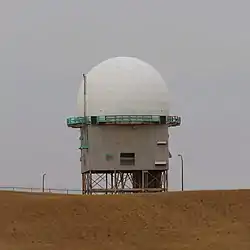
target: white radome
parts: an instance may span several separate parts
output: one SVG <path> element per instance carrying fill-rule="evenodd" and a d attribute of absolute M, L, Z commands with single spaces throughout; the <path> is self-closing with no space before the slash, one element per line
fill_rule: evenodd
<path fill-rule="evenodd" d="M 156 69 L 147 63 L 133 57 L 115 57 L 104 61 L 91 69 L 86 75 L 86 91 L 87 93 L 86 98 L 87 102 L 86 115 L 89 116 L 116 115 L 169 115 L 169 98 L 167 85 Z M 82 81 L 77 98 L 77 107 L 79 116 L 84 116 L 84 85 Z"/>

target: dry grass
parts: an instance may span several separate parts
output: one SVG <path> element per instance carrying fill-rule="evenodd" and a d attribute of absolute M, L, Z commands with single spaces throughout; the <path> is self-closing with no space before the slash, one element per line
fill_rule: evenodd
<path fill-rule="evenodd" d="M 60 250 L 128 250 L 132 249 L 149 250 L 209 250 L 250 250 L 250 190 L 242 190 L 240 191 L 210 191 L 188 192 L 176 192 L 165 194 L 159 194 L 115 196 L 71 196 L 15 193 L 9 192 L 0 192 L 1 203 L 0 208 L 1 215 L 0 230 L 0 250 L 45 250 L 49 249 Z"/>

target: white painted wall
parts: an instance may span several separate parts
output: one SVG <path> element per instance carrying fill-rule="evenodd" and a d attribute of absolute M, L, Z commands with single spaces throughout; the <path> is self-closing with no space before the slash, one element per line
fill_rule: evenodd
<path fill-rule="evenodd" d="M 167 125 L 160 125 L 138 126 L 134 128 L 131 126 L 122 126 L 105 125 L 101 126 L 91 126 L 89 129 L 89 150 L 87 156 L 87 164 L 86 169 L 82 169 L 82 171 L 91 170 L 99 171 L 110 170 L 128 170 L 132 171 L 135 170 L 163 170 L 168 168 L 168 145 L 157 145 L 157 141 L 168 141 L 168 129 Z M 135 153 L 135 166 L 120 166 L 120 152 L 131 153 Z M 165 167 L 155 166 L 155 161 L 167 161 L 167 166 Z M 114 160 L 106 161 L 106 154 L 111 154 Z"/>

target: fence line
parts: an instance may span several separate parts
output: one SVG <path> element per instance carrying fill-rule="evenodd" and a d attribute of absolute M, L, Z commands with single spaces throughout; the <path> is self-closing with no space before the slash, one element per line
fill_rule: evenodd
<path fill-rule="evenodd" d="M 41 193 L 43 192 L 42 188 L 25 187 L 21 187 L 5 186 L 0 186 L 0 191 L 7 191 L 24 192 L 28 192 Z M 50 193 L 67 194 L 77 194 L 81 195 L 82 194 L 82 190 L 74 189 L 66 189 L 49 188 L 45 188 L 44 191 L 44 193 Z"/>

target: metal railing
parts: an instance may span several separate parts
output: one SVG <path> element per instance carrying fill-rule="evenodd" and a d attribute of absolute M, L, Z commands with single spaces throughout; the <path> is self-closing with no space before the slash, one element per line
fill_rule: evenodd
<path fill-rule="evenodd" d="M 47 188 L 42 188 L 22 187 L 21 187 L 1 186 L 0 187 L 0 192 L 3 191 L 17 192 L 30 193 L 39 193 L 50 194 L 48 193 L 55 194 L 74 195 L 83 195 L 82 190 L 74 189 L 67 189 Z M 124 193 L 122 194 L 131 193 L 139 193 L 143 191 L 150 192 L 163 192 L 164 190 L 163 188 L 159 188 L 141 189 L 142 188 L 134 189 L 118 189 L 120 190 L 112 189 L 100 189 L 96 188 L 90 193 L 92 194 L 99 195 Z"/>
<path fill-rule="evenodd" d="M 43 189 L 42 188 L 26 187 L 20 187 L 4 186 L 0 186 L 0 191 L 7 191 L 24 192 L 42 193 L 43 193 Z M 80 195 L 82 194 L 82 190 L 74 189 L 66 189 L 49 188 L 45 188 L 44 191 L 44 193 L 49 193 L 66 194 L 76 194 Z"/>

